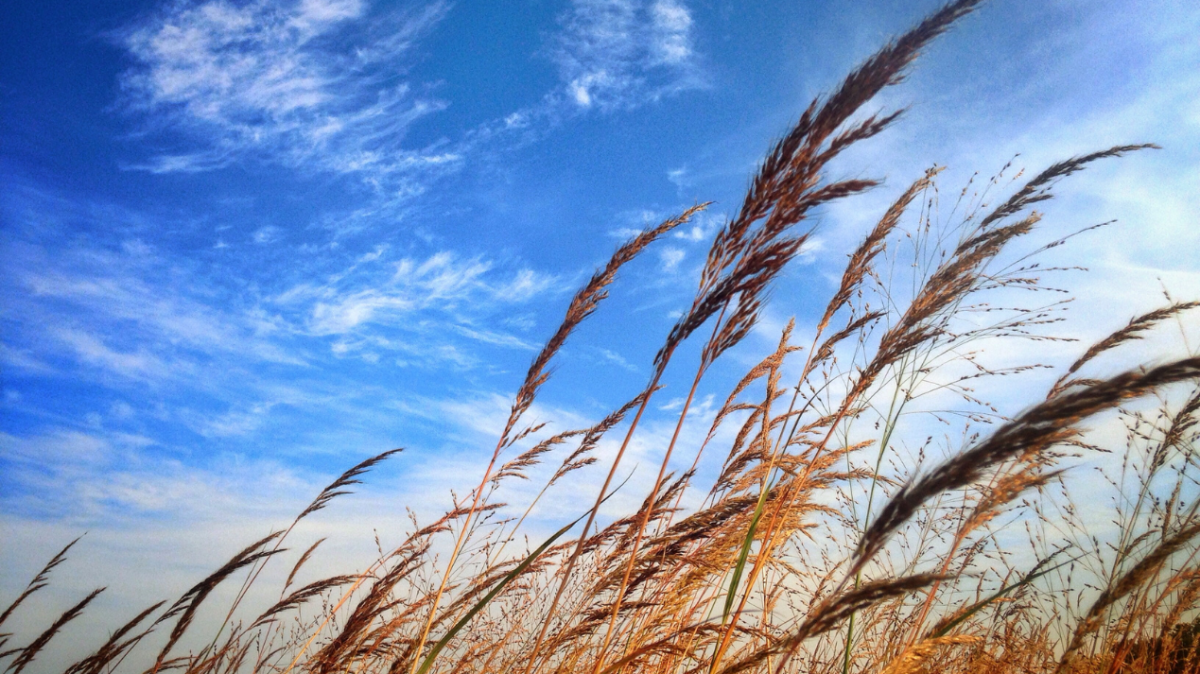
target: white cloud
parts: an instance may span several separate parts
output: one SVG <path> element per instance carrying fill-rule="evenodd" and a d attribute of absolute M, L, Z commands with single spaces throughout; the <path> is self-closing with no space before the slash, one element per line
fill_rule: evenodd
<path fill-rule="evenodd" d="M 679 248 L 671 247 L 667 247 L 660 250 L 659 255 L 663 270 L 666 272 L 671 272 L 675 271 L 686 256 L 685 251 Z"/>
<path fill-rule="evenodd" d="M 724 223 L 724 216 L 720 214 L 706 211 L 697 214 L 684 226 L 676 229 L 673 233 L 674 237 L 686 240 L 693 243 L 708 242 Z"/>
<path fill-rule="evenodd" d="M 515 336 L 501 332 L 459 324 L 446 326 L 450 330 L 479 342 L 493 345 L 532 351 L 537 349 L 539 345 L 533 343 Z"/>
<path fill-rule="evenodd" d="M 134 415 L 134 410 L 131 405 L 123 401 L 117 401 L 112 404 L 109 412 L 112 417 L 119 419 L 128 419 Z"/>
<path fill-rule="evenodd" d="M 182 519 L 207 517 L 229 512 L 228 507 L 247 500 L 246 496 L 266 491 L 278 498 L 294 499 L 295 487 L 302 484 L 315 494 L 316 490 L 296 476 L 294 472 L 266 459 L 248 462 L 239 458 L 229 463 L 215 456 L 204 468 L 185 464 L 160 452 L 162 446 L 145 436 L 93 428 L 84 431 L 54 426 L 24 438 L 0 432 L 0 455 L 8 464 L 12 477 L 39 497 L 25 491 L 0 496 L 0 506 L 13 515 L 46 515 L 50 509 L 60 521 L 71 521 L 77 526 L 98 526 L 142 518 L 146 515 L 168 513 Z"/>
<path fill-rule="evenodd" d="M 689 170 L 687 166 L 681 166 L 681 167 L 667 171 L 667 179 L 678 188 L 676 189 L 681 191 L 690 186 L 692 183 Z"/>
<path fill-rule="evenodd" d="M 44 362 L 33 354 L 31 349 L 19 349 L 0 342 L 0 361 L 9 367 L 22 370 L 29 373 L 50 374 L 54 373 L 54 368 Z"/>
<path fill-rule="evenodd" d="M 201 419 L 197 419 L 193 425 L 198 432 L 206 437 L 230 437 L 247 435 L 258 429 L 276 403 L 259 403 L 247 405 L 239 405 L 238 409 L 219 415 L 206 415 Z"/>
<path fill-rule="evenodd" d="M 53 312 L 52 307 L 60 303 L 70 311 L 39 319 L 59 327 L 53 333 L 83 361 L 127 377 L 142 378 L 166 376 L 183 365 L 175 357 L 182 348 L 206 354 L 234 353 L 269 362 L 300 364 L 304 361 L 263 337 L 275 329 L 268 319 L 226 310 L 181 291 L 179 281 L 170 277 L 178 272 L 156 259 L 133 259 L 129 253 L 118 254 L 100 249 L 78 249 L 70 255 L 52 259 L 43 251 L 31 260 L 13 261 L 21 288 L 29 293 L 30 311 Z M 111 345 L 110 336 L 140 347 L 124 352 Z M 187 284 L 199 290 L 208 285 L 195 277 Z M 88 330 L 71 327 L 80 321 L 87 321 Z"/>
<path fill-rule="evenodd" d="M 89 434 L 67 429 L 58 429 L 51 433 L 32 437 L 19 437 L 0 432 L 0 447 L 5 459 L 32 464 L 49 465 L 61 464 L 81 466 L 87 464 L 105 463 L 111 458 L 112 450 L 109 442 Z"/>
<path fill-rule="evenodd" d="M 373 413 L 391 393 L 363 393 L 385 378 L 423 376 L 395 373 L 392 364 L 423 371 L 470 372 L 482 377 L 524 366 L 544 335 L 527 336 L 540 322 L 543 305 L 532 301 L 565 292 L 557 278 L 511 263 L 444 252 L 398 255 L 393 246 L 381 245 L 353 252 L 326 251 L 279 275 L 258 275 L 221 255 L 200 261 L 168 256 L 169 247 L 124 236 L 108 243 L 77 242 L 69 248 L 39 239 L 46 203 L 58 203 L 43 194 L 5 212 L 15 214 L 13 236 L 5 246 L 6 267 L 0 285 L 6 299 L 0 315 L 5 331 L 0 358 L 15 378 L 6 384 L 5 410 L 90 432 L 119 429 L 148 434 L 169 443 L 210 443 L 257 452 L 264 446 L 257 440 L 302 417 L 295 445 L 327 447 L 326 441 L 310 434 Z M 87 387 L 95 393 L 77 409 L 65 409 L 56 397 L 32 396 L 20 386 L 30 376 Z M 353 427 L 374 429 L 367 443 L 383 438 L 387 422 L 374 419 Z M 376 363 L 371 376 L 361 376 L 349 361 Z M 112 225 L 81 206 L 80 221 Z M 313 279 L 289 290 L 286 279 Z"/>
<path fill-rule="evenodd" d="M 607 109 L 633 106 L 669 93 L 700 86 L 701 80 L 693 46 L 691 13 L 683 4 L 674 0 L 647 2 L 636 0 L 576 0 L 562 19 L 563 29 L 552 52 L 571 101 L 580 108 L 597 107 Z"/>
<path fill-rule="evenodd" d="M 394 80 L 407 66 L 407 56 L 419 38 L 437 24 L 447 9 L 445 3 L 434 3 L 416 12 L 371 13 L 363 0 L 305 0 L 290 2 L 175 2 L 122 33 L 121 42 L 137 62 L 121 80 L 129 108 L 146 113 L 152 130 L 183 133 L 184 152 L 163 152 L 139 168 L 160 172 L 195 172 L 220 167 L 253 152 L 293 166 L 364 175 L 371 180 L 453 161 L 454 153 L 414 151 L 400 146 L 407 128 L 420 118 L 445 107 L 442 102 L 412 93 L 409 83 Z"/>
<path fill-rule="evenodd" d="M 255 231 L 252 237 L 255 243 L 262 244 L 270 243 L 276 241 L 282 233 L 279 227 L 271 226 L 264 226 Z"/>
<path fill-rule="evenodd" d="M 637 366 L 631 363 L 625 358 L 619 354 L 609 349 L 599 347 L 598 351 L 605 360 L 614 364 L 630 372 L 639 372 L 640 370 Z"/>
<path fill-rule="evenodd" d="M 64 329 L 56 331 L 55 336 L 73 351 L 81 362 L 131 379 L 146 380 L 158 380 L 167 375 L 168 367 L 158 358 L 142 349 L 135 352 L 123 352 L 112 349 L 103 340 L 92 334 L 77 330 Z"/>
<path fill-rule="evenodd" d="M 548 290 L 553 286 L 555 280 L 553 277 L 524 268 L 517 271 L 513 279 L 499 287 L 496 294 L 510 301 L 522 301 L 527 300 Z"/>
<path fill-rule="evenodd" d="M 417 306 L 412 298 L 391 295 L 375 290 L 363 290 L 348 296 L 338 298 L 331 302 L 319 302 L 313 307 L 310 327 L 315 334 L 325 335 L 346 333 L 361 323 L 373 321 L 377 314 L 390 310 L 398 312 L 411 311 Z"/>
<path fill-rule="evenodd" d="M 452 253 L 439 252 L 420 262 L 407 257 L 394 264 L 394 273 L 382 284 L 368 284 L 362 289 L 346 292 L 345 283 L 337 283 L 319 288 L 305 285 L 294 288 L 280 296 L 279 301 L 287 302 L 299 297 L 308 296 L 316 298 L 308 325 L 313 334 L 324 335 L 344 334 L 363 324 L 395 321 L 398 316 L 426 308 L 445 308 L 467 300 L 483 287 L 481 278 L 492 266 L 479 258 L 459 261 Z"/>
<path fill-rule="evenodd" d="M 692 19 L 689 11 L 680 3 L 675 0 L 658 0 L 651 5 L 650 12 L 652 19 L 652 32 L 651 49 L 654 56 L 654 62 L 672 65 L 684 63 L 692 57 L 691 34 Z"/>
<path fill-rule="evenodd" d="M 321 284 L 302 283 L 272 298 L 271 303 L 301 322 L 297 329 L 316 337 L 337 337 L 330 347 L 338 357 L 369 350 L 377 357 L 376 349 L 408 354 L 396 363 L 402 366 L 442 364 L 461 369 L 474 366 L 477 359 L 461 346 L 446 342 L 454 334 L 479 344 L 524 350 L 536 349 L 536 344 L 503 331 L 502 312 L 558 289 L 557 278 L 522 267 L 510 272 L 496 268 L 496 264 L 481 257 L 463 258 L 445 250 L 421 259 L 406 256 L 398 260 L 388 259 L 384 248 L 360 257 L 354 265 Z M 531 326 L 527 320 L 518 322 L 516 327 L 528 330 Z"/>

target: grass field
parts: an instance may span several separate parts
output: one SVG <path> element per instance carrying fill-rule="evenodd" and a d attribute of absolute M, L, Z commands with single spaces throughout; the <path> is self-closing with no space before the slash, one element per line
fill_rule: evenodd
<path fill-rule="evenodd" d="M 247 547 L 175 600 L 148 607 L 67 672 L 275 672 L 424 674 L 428 672 L 724 672 L 1200 672 L 1200 426 L 1200 363 L 1182 320 L 1200 304 L 1164 296 L 1162 308 L 1137 317 L 1096 345 L 1078 345 L 1078 357 L 1047 390 L 1030 388 L 1023 377 L 1041 365 L 1004 363 L 1007 345 L 1065 342 L 1072 334 L 1055 281 L 1061 269 L 1041 264 L 1041 256 L 1085 232 L 1054 233 L 1035 210 L 1060 180 L 1099 162 L 1153 149 L 1149 144 L 1103 148 L 1026 172 L 1012 165 L 991 178 L 941 189 L 937 166 L 900 192 L 848 259 L 838 287 L 813 325 L 786 325 L 774 349 L 727 391 L 703 443 L 686 442 L 680 434 L 702 382 L 730 375 L 726 353 L 750 334 L 770 296 L 774 282 L 815 237 L 818 209 L 877 186 L 870 178 L 831 180 L 827 167 L 838 155 L 901 122 L 901 112 L 863 114 L 880 91 L 900 81 L 924 48 L 979 3 L 958 0 L 888 44 L 807 109 L 766 154 L 737 213 L 715 234 L 691 305 L 666 335 L 641 393 L 592 426 L 551 434 L 527 414 L 550 377 L 560 349 L 584 320 L 603 320 L 602 304 L 621 267 L 706 207 L 703 203 L 633 237 L 579 290 L 514 396 L 508 421 L 472 483 L 461 485 L 456 507 L 434 521 L 416 524 L 407 539 L 365 568 L 305 583 L 305 564 L 320 548 L 287 549 L 290 534 L 395 452 L 370 457 L 335 480 L 285 528 Z M 658 450 L 653 486 L 638 508 L 610 522 L 596 519 L 602 503 L 620 489 L 631 466 L 623 459 L 669 367 L 693 381 L 678 414 L 675 436 Z M 498 517 L 507 487 L 529 475 L 549 475 L 526 515 L 571 472 L 602 484 L 596 502 L 549 537 L 526 538 L 525 515 Z M 33 671 L 66 623 L 85 620 L 96 591 L 21 644 L 0 635 L 4 672 Z M 1153 333 L 1179 336 L 1182 352 L 1113 374 L 1123 348 Z M 9 630 L 71 552 L 69 544 L 0 615 L 0 630 Z M 1005 418 L 978 391 L 1000 387 L 1022 397 L 1025 411 Z M 1098 455 L 1108 459 L 1086 493 L 1071 491 L 1068 476 Z M 194 618 L 219 587 L 232 599 L 215 626 Z M 614 462 L 598 462 L 595 449 L 603 438 L 620 442 Z M 701 456 L 720 465 L 714 480 L 699 480 Z"/>

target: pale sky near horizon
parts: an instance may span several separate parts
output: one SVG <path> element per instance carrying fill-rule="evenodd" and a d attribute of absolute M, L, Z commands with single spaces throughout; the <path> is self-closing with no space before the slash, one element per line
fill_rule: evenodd
<path fill-rule="evenodd" d="M 932 1 L 522 0 L 511 2 L 393 2 L 362 0 L 8 2 L 0 6 L 0 574 L 0 604 L 5 605 L 55 550 L 89 531 L 55 585 L 54 607 L 97 585 L 109 585 L 111 606 L 128 607 L 175 595 L 269 527 L 284 524 L 333 476 L 370 454 L 405 446 L 357 495 L 331 506 L 312 532 L 366 531 L 403 522 L 405 505 L 430 513 L 473 486 L 531 357 L 557 325 L 571 294 L 628 234 L 704 200 L 717 203 L 622 272 L 611 298 L 565 348 L 536 413 L 564 428 L 597 419 L 643 386 L 656 348 L 692 295 L 711 235 L 739 201 L 761 155 L 808 103 L 884 43 L 940 4 Z M 1064 181 L 1044 209 L 1050 238 L 1115 217 L 1120 223 L 1077 241 L 1050 261 L 1090 268 L 1062 282 L 1077 294 L 1071 333 L 1086 342 L 1163 303 L 1163 286 L 1179 299 L 1200 298 L 1200 8 L 1188 0 L 993 0 L 933 44 L 902 85 L 888 89 L 871 109 L 910 107 L 896 127 L 838 160 L 835 176 L 884 178 L 881 188 L 821 212 L 816 241 L 781 282 L 761 326 L 733 360 L 732 377 L 772 347 L 790 315 L 803 327 L 826 301 L 850 249 L 895 196 L 932 164 L 945 165 L 942 194 L 955 193 L 974 172 L 989 176 L 1010 160 L 1032 172 L 1060 159 L 1124 143 L 1156 142 L 1164 148 L 1104 162 Z M 1062 363 L 1075 347 L 1056 346 L 1034 356 Z M 547 511 L 547 520 L 581 509 L 572 497 Z M 660 396 L 665 425 L 680 383 Z M 1159 359 L 1152 339 L 1135 356 Z M 657 466 L 652 441 L 638 455 Z M 727 386 L 702 393 L 723 400 Z M 643 497 L 633 489 L 618 509 Z"/>

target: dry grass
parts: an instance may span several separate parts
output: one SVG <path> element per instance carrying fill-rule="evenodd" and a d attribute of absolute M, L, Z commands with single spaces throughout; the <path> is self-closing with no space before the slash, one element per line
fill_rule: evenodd
<path fill-rule="evenodd" d="M 814 232 L 802 226 L 814 208 L 875 186 L 874 180 L 826 181 L 825 168 L 841 151 L 886 129 L 900 113 L 861 116 L 862 108 L 884 88 L 899 81 L 920 50 L 978 3 L 958 0 L 866 60 L 830 96 L 815 101 L 767 155 L 740 209 L 715 236 L 692 303 L 666 337 L 642 392 L 594 426 L 551 434 L 522 420 L 551 374 L 551 362 L 577 326 L 597 310 L 622 265 L 705 206 L 698 206 L 632 239 L 575 295 L 559 328 L 532 364 L 485 468 L 470 493 L 364 570 L 292 586 L 320 542 L 297 555 L 277 600 L 259 615 L 245 615 L 244 600 L 300 521 L 313 515 L 398 449 L 370 458 L 336 479 L 286 528 L 247 547 L 171 604 L 156 604 L 133 618 L 68 674 L 110 672 L 421 674 L 428 672 L 672 672 L 1197 672 L 1200 595 L 1200 432 L 1200 358 L 1189 356 L 1108 376 L 1098 376 L 1108 355 L 1198 305 L 1177 301 L 1140 317 L 1090 348 L 1022 413 L 1006 419 L 976 392 L 980 384 L 996 387 L 1037 367 L 989 368 L 986 356 L 1014 340 L 1055 340 L 1063 303 L 1036 257 L 1066 239 L 1038 247 L 1024 243 L 1040 224 L 1032 205 L 1051 198 L 1054 183 L 1094 162 L 1152 146 L 1120 146 L 1059 162 L 1024 183 L 1006 168 L 983 187 L 965 187 L 948 213 L 942 213 L 935 168 L 905 190 L 851 255 L 839 285 L 803 348 L 792 343 L 794 327 L 728 393 L 703 442 L 688 448 L 681 433 L 705 378 L 754 328 L 774 282 Z M 637 510 L 599 527 L 599 506 L 613 494 L 624 456 L 669 367 L 693 375 L 652 487 Z M 523 534 L 524 517 L 566 474 L 590 469 L 599 440 L 621 426 L 625 433 L 592 507 L 536 547 L 517 554 L 506 546 Z M 1072 461 L 1098 452 L 1121 457 L 1107 479 L 1115 502 L 1111 531 L 1095 530 L 1095 494 L 1082 514 L 1067 491 Z M 14 674 L 30 666 L 64 626 L 82 615 L 97 589 L 23 647 L 0 634 L 0 660 Z M 185 654 L 180 647 L 214 588 L 236 576 L 244 579 L 220 627 Z M 522 515 L 496 523 L 497 497 L 511 480 L 551 475 Z M 0 627 L 45 585 L 74 542 L 57 555 L 0 617 Z M 711 448 L 725 457 L 708 491 L 694 483 L 702 453 Z M 680 366 L 680 347 L 702 331 L 698 362 Z M 671 473 L 672 456 L 687 449 L 689 470 Z M 1096 428 L 1124 427 L 1124 441 Z M 1016 307 L 993 302 L 1023 292 Z M 564 458 L 537 471 L 559 451 Z"/>

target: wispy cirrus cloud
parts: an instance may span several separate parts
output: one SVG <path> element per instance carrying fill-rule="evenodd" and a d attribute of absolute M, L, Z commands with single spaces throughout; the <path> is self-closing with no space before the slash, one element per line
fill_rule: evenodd
<path fill-rule="evenodd" d="M 0 432 L 0 459 L 10 472 L 9 478 L 24 489 L 45 489 L 69 493 L 72 498 L 55 503 L 45 503 L 23 497 L 22 493 L 9 493 L 0 498 L 0 507 L 13 514 L 44 516 L 51 513 L 38 511 L 47 508 L 55 510 L 55 514 L 81 524 L 95 524 L 114 517 L 129 517 L 203 507 L 218 508 L 238 500 L 236 491 L 238 475 L 227 466 L 215 466 L 208 470 L 199 470 L 172 457 L 145 451 L 159 444 L 149 437 L 101 428 L 83 430 L 53 426 L 39 434 L 22 437 Z M 293 473 L 272 462 L 269 471 L 279 495 L 299 485 L 309 486 Z"/>
<path fill-rule="evenodd" d="M 439 361 L 461 368 L 477 363 L 473 346 L 528 350 L 535 346 L 494 319 L 505 308 L 524 307 L 532 300 L 559 289 L 559 279 L 525 268 L 512 269 L 482 257 L 464 258 L 445 251 L 422 257 L 387 258 L 380 249 L 320 283 L 298 285 L 276 295 L 229 298 L 199 275 L 168 281 L 167 276 L 180 273 L 157 258 L 92 248 L 77 252 L 57 265 L 44 254 L 13 258 L 19 267 L 10 271 L 14 302 L 7 312 L 10 321 L 38 327 L 39 340 L 15 328 L 5 340 L 5 362 L 24 371 L 65 357 L 98 373 L 131 381 L 201 385 L 206 363 L 221 362 L 230 367 L 249 369 L 270 364 L 304 368 L 320 365 L 322 351 L 340 357 L 348 354 L 395 351 L 432 364 Z M 211 302 L 230 302 L 235 307 L 221 307 Z"/>
<path fill-rule="evenodd" d="M 4 286 L 11 300 L 6 317 L 24 325 L 35 326 L 52 340 L 32 340 L 24 346 L 36 355 L 47 356 L 55 343 L 69 350 L 78 361 L 130 379 L 159 379 L 176 377 L 191 370 L 196 358 L 205 359 L 235 357 L 244 362 L 304 365 L 303 353 L 288 348 L 276 338 L 287 332 L 286 324 L 253 308 L 239 312 L 218 304 L 229 299 L 219 294 L 209 279 L 174 268 L 161 252 L 134 239 L 116 248 L 104 246 L 79 247 L 66 253 L 54 253 L 43 244 L 28 242 L 5 251 L 10 264 Z M 20 331 L 14 329 L 7 337 L 16 340 Z"/>
<path fill-rule="evenodd" d="M 581 109 L 595 107 L 603 110 L 630 107 L 674 92 L 702 86 L 703 82 L 697 60 L 692 31 L 693 21 L 689 9 L 679 0 L 575 0 L 561 20 L 563 28 L 551 51 L 570 100 Z"/>
<path fill-rule="evenodd" d="M 524 363 L 536 340 L 540 299 L 560 292 L 560 279 L 512 261 L 406 246 L 403 254 L 384 245 L 349 259 L 337 248 L 314 248 L 298 258 L 292 273 L 257 275 L 235 249 L 211 252 L 201 248 L 195 260 L 171 254 L 157 217 L 135 212 L 121 216 L 145 226 L 152 243 L 133 237 L 100 205 L 79 205 L 68 218 L 80 231 L 105 232 L 94 237 L 76 237 L 66 246 L 51 214 L 63 201 L 52 192 L 26 185 L 0 200 L 0 214 L 11 226 L 0 251 L 7 264 L 0 272 L 0 361 L 7 375 L 3 389 L 5 410 L 57 424 L 135 429 L 168 444 L 215 438 L 225 442 L 250 442 L 300 414 L 322 417 L 335 408 L 341 420 L 377 409 L 378 399 L 361 396 L 379 382 L 422 376 L 415 371 L 451 370 L 483 377 Z M 42 384 L 88 391 L 71 413 L 60 412 L 75 403 L 40 394 Z M 314 424 L 298 430 L 296 444 L 306 446 Z M 358 371 L 354 360 L 370 363 L 370 376 Z M 253 259 L 264 246 L 277 244 L 247 246 Z M 384 426 L 374 417 L 363 428 Z M 295 278 L 314 279 L 297 285 Z"/>
<path fill-rule="evenodd" d="M 369 357 L 380 350 L 406 353 L 416 360 L 439 361 L 464 368 L 474 362 L 466 344 L 455 344 L 460 337 L 477 344 L 529 350 L 535 346 L 491 321 L 500 310 L 521 305 L 558 287 L 557 278 L 525 268 L 509 271 L 496 268 L 495 262 L 479 257 L 465 258 L 445 250 L 421 258 L 390 259 L 382 248 L 361 257 L 351 268 L 320 283 L 302 283 L 270 299 L 272 305 L 295 318 L 297 329 L 310 336 L 335 339 L 331 347 L 338 356 L 358 351 Z"/>
<path fill-rule="evenodd" d="M 113 348 L 103 340 L 88 332 L 70 329 L 55 330 L 55 336 L 72 351 L 80 362 L 91 367 L 95 367 L 134 380 L 157 380 L 169 376 L 170 369 L 163 360 L 142 348 L 129 352 L 120 351 Z"/>
<path fill-rule="evenodd" d="M 122 79 L 126 107 L 145 114 L 151 137 L 171 147 L 138 167 L 155 172 L 194 172 L 218 168 L 249 155 L 291 165 L 362 176 L 369 181 L 398 180 L 416 170 L 441 167 L 458 159 L 454 152 L 435 148 L 412 149 L 401 146 L 408 128 L 420 118 L 444 108 L 445 103 L 415 90 L 403 76 L 415 45 L 446 14 L 447 4 L 439 2 L 407 11 L 373 11 L 366 0 L 297 0 L 290 2 L 209 0 L 171 3 L 117 36 L 135 62 Z"/>
<path fill-rule="evenodd" d="M 675 247 L 667 247 L 659 250 L 659 256 L 663 272 L 673 272 L 677 270 L 680 264 L 686 256 L 686 252 L 682 249 Z"/>

